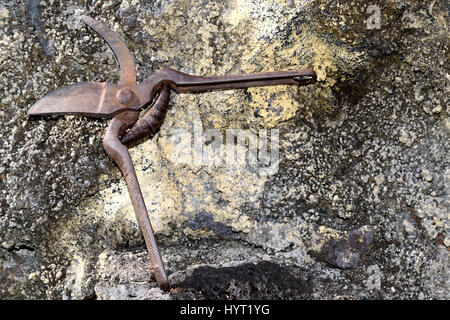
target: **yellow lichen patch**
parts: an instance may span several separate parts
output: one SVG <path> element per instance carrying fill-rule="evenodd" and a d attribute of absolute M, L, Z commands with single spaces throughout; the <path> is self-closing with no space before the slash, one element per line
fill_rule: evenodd
<path fill-rule="evenodd" d="M 245 3 L 249 1 L 243 0 L 234 0 L 233 3 L 232 8 L 225 17 L 227 22 L 236 27 L 238 24 L 244 21 L 248 21 L 250 14 L 250 6 Z"/>
<path fill-rule="evenodd" d="M 315 70 L 317 74 L 317 80 L 324 82 L 324 86 L 331 87 L 336 83 L 339 69 L 339 61 L 345 59 L 358 61 L 361 57 L 362 53 L 354 50 L 347 50 L 346 47 L 339 46 L 326 42 L 315 34 L 306 30 L 295 30 L 290 35 L 288 40 L 289 44 L 282 43 L 276 39 L 269 44 L 265 44 L 262 40 L 258 47 L 263 49 L 255 54 L 255 60 L 259 54 L 262 65 L 273 65 L 276 63 L 277 68 L 284 68 L 288 67 L 293 69 L 302 68 L 311 68 Z M 297 57 L 307 53 L 310 57 L 311 61 L 305 61 L 306 65 L 299 65 Z"/>
<path fill-rule="evenodd" d="M 353 60 L 356 64 L 362 59 L 362 53 L 326 42 L 314 33 L 304 29 L 295 29 L 288 35 L 288 39 L 280 38 L 276 35 L 269 43 L 263 39 L 256 41 L 247 61 L 242 61 L 241 68 L 247 72 L 252 72 L 311 68 L 316 71 L 319 84 L 315 85 L 314 101 L 308 102 L 322 109 L 329 109 L 333 103 L 334 99 L 331 89 L 341 76 L 342 61 Z M 277 87 L 248 89 L 254 101 L 250 104 L 251 110 L 248 115 L 257 111 L 258 115 L 263 117 L 263 124 L 273 127 L 294 117 L 309 93 L 303 94 L 308 91 L 305 87 L 284 86 Z M 264 66 L 264 69 L 258 69 L 258 66 Z M 300 92 L 300 99 L 296 94 Z"/>
<path fill-rule="evenodd" d="M 277 126 L 281 123 L 293 118 L 298 110 L 300 106 L 299 102 L 293 98 L 292 93 L 291 95 L 292 88 L 281 90 L 279 86 L 271 86 L 273 87 L 261 88 L 252 88 L 248 90 L 252 97 L 252 101 L 250 102 L 248 107 L 257 112 L 258 116 L 262 117 L 266 128 L 273 128 Z"/>
<path fill-rule="evenodd" d="M 342 238 L 346 236 L 346 232 L 344 231 L 340 231 L 330 228 L 323 226 L 319 226 L 318 231 L 321 234 L 328 240 L 331 239 L 337 239 Z"/>
<path fill-rule="evenodd" d="M 337 70 L 336 61 L 334 55 L 330 50 L 330 48 L 319 41 L 315 42 L 311 41 L 311 46 L 316 45 L 318 47 L 313 47 L 316 55 L 313 59 L 313 69 L 317 72 L 317 81 L 323 81 L 327 80 L 327 75 L 331 75 L 334 76 Z M 333 86 L 337 80 L 333 77 L 328 77 L 328 86 Z"/>
<path fill-rule="evenodd" d="M 324 244 L 326 244 L 330 239 L 335 240 L 341 239 L 347 237 L 348 232 L 344 231 L 340 231 L 330 228 L 323 226 L 319 226 L 317 230 L 313 232 L 312 232 L 311 236 L 310 249 L 320 252 L 320 251 Z"/>
<path fill-rule="evenodd" d="M 336 45 L 324 42 L 322 38 L 312 35 L 303 40 L 306 46 L 312 50 L 315 54 L 312 60 L 312 66 L 317 74 L 317 80 L 326 82 L 322 85 L 326 87 L 331 87 L 336 83 L 337 79 L 340 75 L 338 74 L 341 68 L 340 61 L 354 61 L 355 64 L 359 62 L 362 58 L 363 53 L 358 51 L 351 50 L 344 47 L 340 47 Z"/>
<path fill-rule="evenodd" d="M 304 39 L 305 45 L 313 51 L 315 55 L 312 60 L 312 68 L 316 71 L 317 75 L 317 80 L 324 82 L 324 86 L 329 87 L 333 86 L 336 83 L 337 79 L 338 64 L 337 57 L 339 55 L 344 55 L 348 56 L 350 53 L 346 52 L 341 48 L 334 47 L 329 44 L 324 42 L 323 40 L 316 36 L 310 36 L 306 39 Z"/>
<path fill-rule="evenodd" d="M 239 232 L 248 233 L 253 229 L 256 227 L 255 222 L 252 220 L 246 215 L 242 215 L 238 210 L 234 210 L 234 215 L 239 217 L 238 218 L 231 222 L 230 225 L 233 229 L 235 231 Z"/>

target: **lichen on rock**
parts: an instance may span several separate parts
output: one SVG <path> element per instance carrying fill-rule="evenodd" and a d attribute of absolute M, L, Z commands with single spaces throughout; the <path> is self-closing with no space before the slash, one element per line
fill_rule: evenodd
<path fill-rule="evenodd" d="M 180 299 L 184 298 L 287 299 L 448 299 L 448 142 L 449 130 L 448 9 L 442 0 L 427 4 L 414 0 L 385 1 L 379 5 L 380 27 L 367 28 L 371 12 L 366 1 L 278 0 L 240 0 L 200 2 L 159 0 L 148 2 L 134 0 L 84 1 L 0 1 L 0 299 Z M 156 288 L 142 238 L 120 172 L 102 149 L 102 135 L 109 121 L 74 117 L 29 118 L 26 111 L 34 102 L 57 87 L 82 81 L 118 82 L 119 71 L 111 51 L 99 37 L 80 22 L 80 14 L 90 14 L 123 37 L 136 61 L 139 82 L 163 66 L 194 74 L 217 75 L 306 68 L 315 68 L 319 82 L 306 87 L 282 86 L 172 96 L 168 115 L 158 134 L 130 150 L 174 290 L 166 294 Z M 280 159 L 276 174 L 262 174 L 250 165 L 233 166 L 180 163 L 173 158 L 175 130 L 182 129 L 192 134 L 198 124 L 202 131 L 213 129 L 225 136 L 226 129 L 279 130 Z"/>

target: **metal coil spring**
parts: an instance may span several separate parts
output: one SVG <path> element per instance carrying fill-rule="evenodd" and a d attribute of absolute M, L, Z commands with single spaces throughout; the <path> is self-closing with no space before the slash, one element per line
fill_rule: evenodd
<path fill-rule="evenodd" d="M 170 88 L 168 85 L 164 84 L 161 89 L 159 96 L 155 103 L 136 123 L 131 129 L 122 136 L 121 142 L 126 145 L 135 142 L 144 137 L 152 134 L 156 132 L 162 124 L 164 120 L 167 113 L 168 106 L 170 95 Z"/>

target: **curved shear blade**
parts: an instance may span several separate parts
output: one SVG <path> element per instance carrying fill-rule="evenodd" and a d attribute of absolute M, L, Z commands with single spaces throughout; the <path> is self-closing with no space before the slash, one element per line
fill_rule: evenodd
<path fill-rule="evenodd" d="M 115 100 L 115 94 L 118 90 L 118 86 L 114 84 L 104 82 L 100 83 L 92 82 L 81 82 L 76 84 L 65 86 L 57 89 L 51 92 L 42 98 L 33 105 L 28 112 L 29 115 L 79 115 L 93 117 L 111 117 L 116 113 L 125 109 L 118 106 Z"/>
<path fill-rule="evenodd" d="M 109 46 L 114 53 L 118 62 L 120 66 L 120 78 L 119 83 L 120 85 L 135 86 L 136 84 L 136 69 L 132 54 L 131 54 L 126 45 L 115 32 L 111 30 L 101 23 L 86 15 L 82 15 L 81 20 L 98 33 L 98 34 Z"/>

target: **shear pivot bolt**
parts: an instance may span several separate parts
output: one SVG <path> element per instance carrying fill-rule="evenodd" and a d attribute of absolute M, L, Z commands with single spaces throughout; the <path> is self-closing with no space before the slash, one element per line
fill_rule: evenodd
<path fill-rule="evenodd" d="M 133 101 L 134 95 L 133 91 L 129 88 L 121 88 L 117 93 L 117 98 L 119 102 L 123 105 L 127 105 L 131 103 Z"/>

